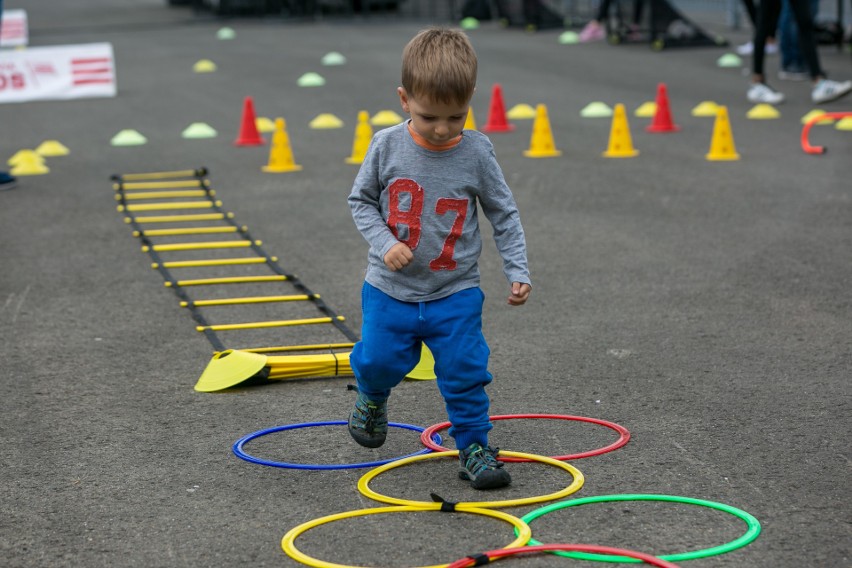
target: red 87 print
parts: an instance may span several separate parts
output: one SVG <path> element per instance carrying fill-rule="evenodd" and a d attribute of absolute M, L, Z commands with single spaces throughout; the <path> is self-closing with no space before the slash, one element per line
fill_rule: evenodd
<path fill-rule="evenodd" d="M 398 179 L 389 186 L 389 212 L 387 223 L 395 237 L 399 238 L 398 225 L 408 226 L 408 238 L 399 240 L 412 250 L 417 248 L 421 235 L 421 223 L 424 200 L 423 188 L 411 179 Z M 431 261 L 429 265 L 432 270 L 454 270 L 458 264 L 453 258 L 455 245 L 462 232 L 464 224 L 468 211 L 468 200 L 464 199 L 444 198 L 439 198 L 435 207 L 435 213 L 442 216 L 454 212 L 456 216 L 449 233 L 444 241 L 440 255 Z M 409 194 L 409 206 L 407 210 L 400 209 L 401 194 Z"/>

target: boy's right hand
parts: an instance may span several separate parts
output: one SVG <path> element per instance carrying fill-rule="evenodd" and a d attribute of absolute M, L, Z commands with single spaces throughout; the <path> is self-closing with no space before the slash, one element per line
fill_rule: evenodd
<path fill-rule="evenodd" d="M 387 267 L 392 271 L 396 271 L 401 269 L 410 264 L 413 258 L 413 253 L 409 247 L 401 242 L 394 245 L 386 254 L 383 260 Z"/>

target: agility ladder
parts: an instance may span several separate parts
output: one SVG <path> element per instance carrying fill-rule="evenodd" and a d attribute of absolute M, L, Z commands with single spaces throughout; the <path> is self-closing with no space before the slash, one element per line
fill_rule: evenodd
<path fill-rule="evenodd" d="M 192 170 L 118 174 L 112 176 L 117 208 L 142 243 L 142 250 L 150 256 L 152 265 L 163 277 L 165 286 L 171 288 L 196 322 L 196 331 L 203 332 L 214 348 L 214 356 L 195 385 L 195 390 L 203 392 L 217 391 L 249 381 L 253 383 L 271 380 L 352 375 L 348 356 L 358 337 L 344 324 L 345 318 L 337 314 L 294 275 L 283 270 L 275 257 L 264 252 L 261 241 L 250 236 L 247 227 L 237 224 L 233 213 L 225 211 L 206 177 L 209 172 L 204 167 Z M 222 331 L 329 324 L 345 337 L 346 342 L 228 349 L 216 333 Z M 239 323 L 211 324 L 203 314 L 214 307 L 281 302 L 311 302 L 321 317 Z M 188 289 L 203 289 L 207 286 L 257 283 L 286 284 L 297 293 L 282 295 L 246 296 L 201 300 L 190 297 Z M 271 272 L 267 275 L 187 279 L 174 278 L 171 270 L 239 265 L 263 265 Z M 246 249 L 254 255 L 235 258 L 203 258 L 175 261 L 163 261 L 161 252 Z M 157 244 L 156 237 L 232 235 L 236 240 L 194 241 Z M 319 354 L 266 355 L 270 353 L 306 352 L 327 351 Z M 193 226 L 179 227 L 179 223 L 197 223 Z M 199 226 L 198 222 L 210 222 Z"/>

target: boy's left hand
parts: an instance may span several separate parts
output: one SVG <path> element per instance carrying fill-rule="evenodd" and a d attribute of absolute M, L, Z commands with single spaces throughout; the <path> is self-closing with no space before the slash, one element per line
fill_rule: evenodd
<path fill-rule="evenodd" d="M 508 299 L 508 303 L 513 306 L 519 306 L 524 304 L 527 300 L 531 291 L 531 286 L 525 283 L 513 282 L 511 289 L 511 294 Z"/>

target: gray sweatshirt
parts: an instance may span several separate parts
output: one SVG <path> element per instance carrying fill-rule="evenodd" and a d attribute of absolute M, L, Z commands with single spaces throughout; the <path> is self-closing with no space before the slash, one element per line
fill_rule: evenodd
<path fill-rule="evenodd" d="M 461 290 L 478 286 L 480 279 L 478 261 L 482 248 L 477 203 L 491 224 L 497 248 L 503 260 L 504 273 L 509 282 L 531 283 L 527 262 L 525 239 L 516 204 L 499 166 L 490 139 L 476 130 L 465 130 L 460 143 L 445 151 L 432 151 L 418 145 L 411 136 L 405 122 L 375 133 L 348 198 L 356 226 L 370 245 L 366 281 L 392 297 L 405 302 L 421 302 L 443 298 Z M 411 264 L 394 273 L 382 261 L 386 253 L 398 242 L 404 242 L 412 249 L 414 257 Z"/>

